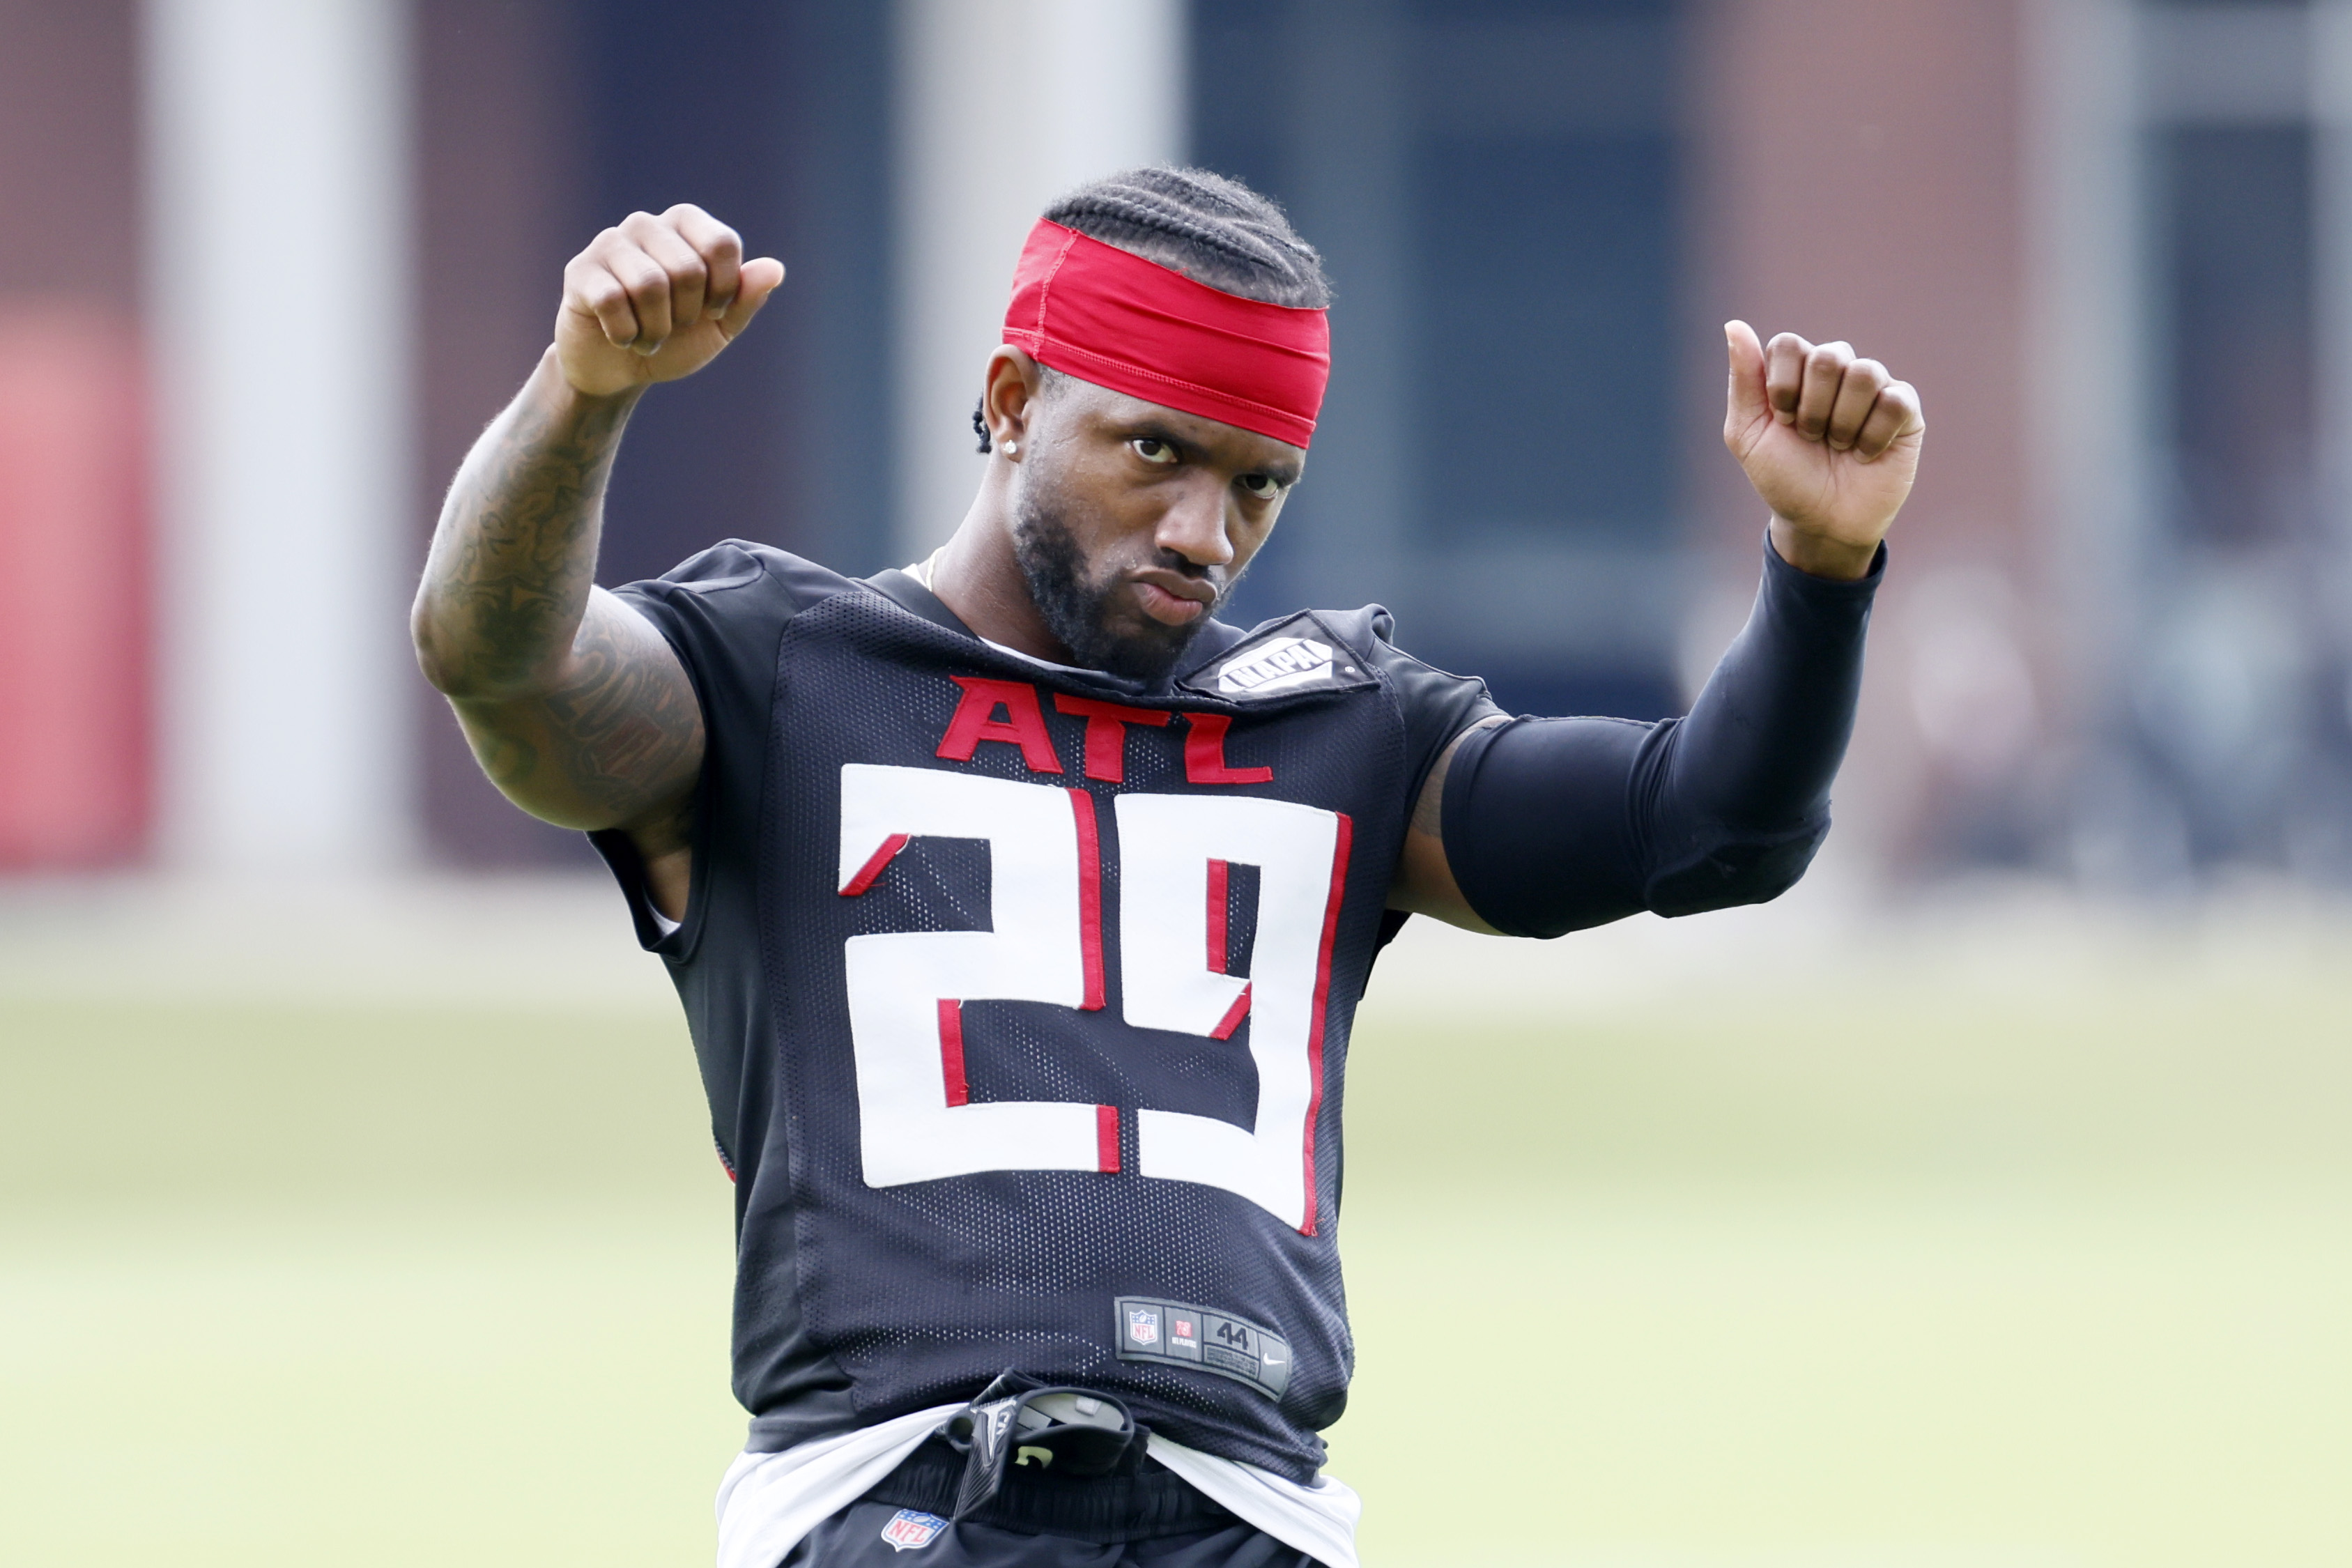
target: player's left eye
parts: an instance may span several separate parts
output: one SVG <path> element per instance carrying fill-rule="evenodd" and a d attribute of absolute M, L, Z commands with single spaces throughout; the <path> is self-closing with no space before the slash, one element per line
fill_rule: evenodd
<path fill-rule="evenodd" d="M 1178 455 L 1172 446 L 1164 441 L 1149 437 L 1135 439 L 1129 442 L 1130 447 L 1144 461 L 1157 465 L 1171 465 L 1176 462 Z"/>
<path fill-rule="evenodd" d="M 1244 475 L 1237 482 L 1252 496 L 1262 500 L 1272 500 L 1280 496 L 1284 487 L 1280 480 L 1264 474 Z"/>

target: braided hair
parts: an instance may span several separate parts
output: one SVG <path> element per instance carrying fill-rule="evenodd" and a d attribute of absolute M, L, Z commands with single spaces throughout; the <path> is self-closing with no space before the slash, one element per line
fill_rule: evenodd
<path fill-rule="evenodd" d="M 1158 165 L 1125 171 L 1082 185 L 1049 205 L 1044 218 L 1161 265 L 1213 289 L 1265 303 L 1311 310 L 1328 307 L 1332 296 L 1319 254 L 1294 232 L 1279 205 L 1235 181 L 1201 169 Z M 991 441 L 980 405 L 971 417 L 981 453 L 991 451 Z"/>

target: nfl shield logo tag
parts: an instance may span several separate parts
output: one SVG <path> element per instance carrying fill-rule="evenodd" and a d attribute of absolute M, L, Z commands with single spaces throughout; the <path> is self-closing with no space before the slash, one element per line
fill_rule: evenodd
<path fill-rule="evenodd" d="M 1159 1313 L 1149 1309 L 1129 1309 L 1128 1312 L 1129 1334 L 1132 1342 L 1140 1345 L 1155 1344 L 1159 1339 Z"/>
<path fill-rule="evenodd" d="M 901 1509 L 885 1524 L 880 1537 L 897 1552 L 927 1547 L 950 1522 L 935 1515 L 914 1510 Z"/>

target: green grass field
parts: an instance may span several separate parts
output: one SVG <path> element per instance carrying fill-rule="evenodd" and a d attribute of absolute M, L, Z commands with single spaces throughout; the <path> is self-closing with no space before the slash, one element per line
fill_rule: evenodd
<path fill-rule="evenodd" d="M 2060 963 L 2016 943 L 1924 944 L 1837 972 L 1609 985 L 1468 1002 L 1425 984 L 1367 1002 L 1354 1047 L 1344 1244 L 1361 1357 L 1354 1406 L 1333 1434 L 1333 1468 L 1366 1494 L 1366 1561 L 1402 1568 L 1498 1563 L 1651 1568 L 2321 1565 L 2352 1561 L 2352 948 L 2326 935 L 2225 963 L 2184 942 Z M 678 1022 L 653 1005 L 88 998 L 0 990 L 0 1563 L 49 1565 L 693 1564 L 710 1558 L 709 1493 L 741 1430 L 724 1387 L 729 1211 Z"/>

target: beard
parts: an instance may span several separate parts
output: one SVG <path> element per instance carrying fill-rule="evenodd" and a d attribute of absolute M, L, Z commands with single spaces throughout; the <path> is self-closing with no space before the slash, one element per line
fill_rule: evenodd
<path fill-rule="evenodd" d="M 1118 626 L 1114 598 L 1123 583 L 1116 568 L 1092 576 L 1062 498 L 1034 483 L 1015 507 L 1013 549 L 1033 600 L 1048 629 L 1070 651 L 1076 665 L 1150 685 L 1162 684 L 1238 579 L 1227 582 L 1205 611 L 1182 626 L 1168 626 L 1136 612 Z M 1164 550 L 1158 563 L 1190 577 L 1204 577 L 1200 568 Z"/>

